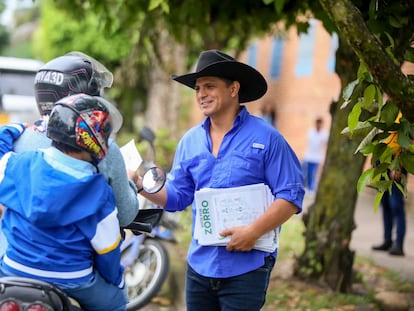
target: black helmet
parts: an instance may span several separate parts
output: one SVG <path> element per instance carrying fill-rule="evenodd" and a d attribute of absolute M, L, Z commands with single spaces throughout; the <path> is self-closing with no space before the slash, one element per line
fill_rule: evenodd
<path fill-rule="evenodd" d="M 113 80 L 113 75 L 106 67 L 91 57 L 81 52 L 72 52 L 51 60 L 39 69 L 36 75 L 34 84 L 35 90 L 35 97 L 39 111 L 42 116 L 50 114 L 55 102 L 66 96 L 82 93 L 95 96 L 100 95 L 101 91 L 104 87 L 111 87 Z"/>
<path fill-rule="evenodd" d="M 121 127 L 122 121 L 122 117 L 118 110 L 109 102 L 102 97 L 92 96 L 85 94 L 78 94 L 66 97 L 56 102 L 49 118 L 47 129 L 47 136 L 54 141 L 73 147 L 76 149 L 88 151 L 92 156 L 93 160 L 97 162 L 103 158 L 107 152 L 108 148 L 108 139 L 111 133 L 115 132 Z"/>

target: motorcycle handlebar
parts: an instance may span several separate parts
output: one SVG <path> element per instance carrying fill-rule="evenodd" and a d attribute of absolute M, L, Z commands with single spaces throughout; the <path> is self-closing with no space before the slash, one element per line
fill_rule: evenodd
<path fill-rule="evenodd" d="M 128 225 L 125 227 L 123 228 L 131 230 L 135 235 L 138 235 L 144 233 L 151 233 L 151 232 L 153 228 L 152 224 L 148 223 L 132 222 L 132 223 Z"/>

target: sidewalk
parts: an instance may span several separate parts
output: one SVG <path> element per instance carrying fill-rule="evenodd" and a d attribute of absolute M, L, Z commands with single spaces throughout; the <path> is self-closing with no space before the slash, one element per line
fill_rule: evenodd
<path fill-rule="evenodd" d="M 412 281 L 414 281 L 414 208 L 412 199 L 406 202 L 406 216 L 407 220 L 404 247 L 405 256 L 403 257 L 390 255 L 386 252 L 380 251 L 372 251 L 371 246 L 382 243 L 383 232 L 382 215 L 381 207 L 378 208 L 377 212 L 374 212 L 374 199 L 377 192 L 373 189 L 367 189 L 359 195 L 356 208 L 355 215 L 356 228 L 353 233 L 350 248 L 356 251 L 356 255 L 372 259 L 376 264 L 392 270 L 400 274 L 402 278 Z"/>

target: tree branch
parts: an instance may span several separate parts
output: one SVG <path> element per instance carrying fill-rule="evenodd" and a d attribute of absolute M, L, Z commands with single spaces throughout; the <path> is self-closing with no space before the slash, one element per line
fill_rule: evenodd
<path fill-rule="evenodd" d="M 401 70 L 400 64 L 396 64 L 393 59 L 386 51 L 384 46 L 378 38 L 369 30 L 361 13 L 353 4 L 350 0 L 344 0 L 340 1 L 334 0 L 320 0 L 320 4 L 336 25 L 341 35 L 349 44 L 359 58 L 367 67 L 374 79 L 388 96 L 393 99 L 404 115 L 411 123 L 414 122 L 414 85 Z"/>

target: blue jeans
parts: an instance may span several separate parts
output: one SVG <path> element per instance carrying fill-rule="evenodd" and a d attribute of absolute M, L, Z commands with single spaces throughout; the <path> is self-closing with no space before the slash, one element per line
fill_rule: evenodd
<path fill-rule="evenodd" d="M 83 284 L 55 284 L 68 295 L 73 298 L 81 304 L 83 310 L 94 311 L 125 311 L 128 300 L 126 286 L 123 290 L 118 287 L 108 283 L 101 277 L 99 273 L 95 272 L 94 278 Z M 14 275 L 4 269 L 0 269 L 0 277 Z"/>
<path fill-rule="evenodd" d="M 384 236 L 384 241 L 393 241 L 392 237 L 393 229 L 395 228 L 396 237 L 395 241 L 399 246 L 403 246 L 406 230 L 405 200 L 402 193 L 394 183 L 392 186 L 392 191 L 391 195 L 388 191 L 384 193 L 381 202 L 383 214 Z"/>
<path fill-rule="evenodd" d="M 317 179 L 317 175 L 319 166 L 319 163 L 314 162 L 310 162 L 305 161 L 303 164 L 304 179 L 305 177 L 304 183 L 307 188 L 312 191 L 316 190 Z"/>
<path fill-rule="evenodd" d="M 265 303 L 266 294 L 269 283 L 271 272 L 275 263 L 275 259 L 272 255 L 265 258 L 265 264 L 261 267 L 253 271 L 238 276 L 227 278 L 211 278 L 202 276 L 197 273 L 188 265 L 186 279 L 186 295 L 187 311 L 259 311 Z"/>

